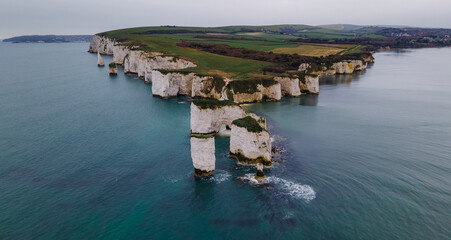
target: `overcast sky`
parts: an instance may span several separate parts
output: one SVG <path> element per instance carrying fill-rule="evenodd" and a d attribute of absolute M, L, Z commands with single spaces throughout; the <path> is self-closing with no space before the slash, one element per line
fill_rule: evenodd
<path fill-rule="evenodd" d="M 329 0 L 191 0 L 70 0 L 0 0 L 0 38 L 32 34 L 92 34 L 108 30 L 140 26 L 179 25 L 177 26 L 213 26 L 238 25 L 297 24 L 304 24 L 315 25 L 337 23 L 344 23 L 366 25 L 404 25 L 426 27 L 442 27 L 451 28 L 451 0 Z"/>

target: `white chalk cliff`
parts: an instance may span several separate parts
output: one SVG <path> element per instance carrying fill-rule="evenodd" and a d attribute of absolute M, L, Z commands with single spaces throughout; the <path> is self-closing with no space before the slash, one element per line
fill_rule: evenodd
<path fill-rule="evenodd" d="M 233 123 L 231 128 L 230 143 L 230 153 L 236 156 L 240 163 L 249 164 L 253 164 L 262 163 L 266 166 L 271 160 L 271 141 L 269 133 L 265 130 L 260 131 L 256 132 L 250 131 L 247 128 L 238 126 Z"/>
<path fill-rule="evenodd" d="M 315 75 L 323 75 L 346 74 L 351 74 L 356 71 L 361 71 L 366 69 L 369 63 L 373 63 L 375 59 L 371 56 L 358 60 L 346 60 L 334 63 L 329 67 L 325 65 L 320 66 L 320 69 L 312 70 L 312 65 L 308 63 L 303 63 L 299 65 L 298 71 L 303 72 L 308 72 Z"/>
<path fill-rule="evenodd" d="M 282 92 L 280 83 L 277 83 L 269 86 L 263 86 L 263 84 L 257 84 L 256 89 L 256 91 L 246 92 L 242 92 L 236 91 L 232 88 L 231 93 L 232 91 L 233 99 L 228 99 L 233 101 L 236 103 L 242 103 L 261 102 L 265 100 L 268 101 L 280 101 L 282 96 Z"/>
<path fill-rule="evenodd" d="M 191 156 L 193 164 L 195 171 L 195 175 L 199 177 L 206 176 L 213 174 L 215 167 L 215 142 L 214 137 L 197 137 L 193 136 L 191 139 Z"/>
<path fill-rule="evenodd" d="M 164 98 L 174 97 L 178 95 L 191 95 L 193 78 L 195 77 L 194 73 L 185 74 L 176 72 L 164 74 L 159 71 L 155 70 L 151 72 L 152 86 L 152 94 Z"/>
<path fill-rule="evenodd" d="M 300 85 L 299 78 L 280 77 L 276 77 L 273 79 L 280 83 L 281 87 L 281 91 L 283 95 L 292 96 L 300 96 L 301 94 L 301 90 Z"/>
<path fill-rule="evenodd" d="M 302 92 L 305 92 L 314 94 L 318 94 L 319 92 L 319 76 L 313 76 L 305 75 L 303 81 L 300 81 L 300 88 Z"/>
<path fill-rule="evenodd" d="M 190 119 L 191 127 L 191 133 L 199 133 L 204 134 L 215 133 L 219 133 L 220 129 L 223 124 L 230 128 L 233 120 L 241 118 L 247 115 L 245 112 L 240 106 L 225 106 L 213 108 L 202 108 L 191 102 L 191 121 Z"/>
<path fill-rule="evenodd" d="M 113 48 L 115 44 L 115 42 L 110 39 L 106 37 L 97 35 L 93 35 L 93 37 L 92 37 L 89 49 L 89 52 L 95 53 L 99 52 L 97 53 L 108 55 L 113 55 Z"/>
<path fill-rule="evenodd" d="M 193 80 L 192 85 L 192 90 L 191 97 L 208 98 L 220 100 L 228 100 L 226 95 L 225 94 L 225 87 L 229 80 L 227 79 L 217 79 L 215 80 L 214 77 L 210 76 L 204 76 L 200 77 L 196 76 Z M 219 84 L 214 81 L 222 81 L 223 82 Z M 218 87 L 215 87 L 217 83 Z M 220 89 L 216 88 L 220 87 Z"/>
<path fill-rule="evenodd" d="M 125 73 L 133 73 L 138 74 L 139 77 L 144 77 L 146 73 L 156 69 L 183 69 L 197 66 L 193 62 L 180 58 L 165 56 L 161 53 L 157 52 L 148 52 L 137 50 L 135 46 L 126 46 L 119 43 L 112 39 L 103 36 L 95 35 L 92 38 L 90 45 L 89 52 L 104 54 L 109 55 L 113 55 L 113 61 L 118 64 L 123 65 Z"/>

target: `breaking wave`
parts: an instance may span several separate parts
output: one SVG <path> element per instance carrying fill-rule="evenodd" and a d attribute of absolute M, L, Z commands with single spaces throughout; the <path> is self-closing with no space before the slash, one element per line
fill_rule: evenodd
<path fill-rule="evenodd" d="M 308 185 L 304 185 L 293 182 L 276 177 L 271 176 L 265 179 L 268 183 L 276 185 L 281 190 L 281 194 L 288 195 L 294 198 L 299 199 L 303 199 L 307 201 L 308 202 L 316 198 L 316 193 L 312 187 Z"/>
<path fill-rule="evenodd" d="M 265 184 L 269 184 L 274 186 L 275 190 L 281 195 L 287 195 L 293 198 L 298 199 L 303 199 L 308 202 L 309 202 L 316 198 L 316 193 L 312 187 L 308 185 L 304 185 L 276 177 L 271 176 L 264 179 Z M 245 174 L 244 179 L 250 183 L 255 184 L 260 184 L 255 178 L 253 174 Z"/>
<path fill-rule="evenodd" d="M 217 183 L 220 183 L 225 181 L 229 179 L 230 179 L 231 175 L 229 172 L 222 170 L 216 170 L 214 174 L 211 179 Z"/>

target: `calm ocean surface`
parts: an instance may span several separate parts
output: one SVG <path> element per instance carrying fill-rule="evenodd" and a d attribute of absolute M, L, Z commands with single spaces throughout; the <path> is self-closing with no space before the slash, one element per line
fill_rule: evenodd
<path fill-rule="evenodd" d="M 282 102 L 246 105 L 251 110 L 267 117 L 269 127 L 281 152 L 274 167 L 268 172 L 270 187 L 259 187 L 234 179 L 256 171 L 251 168 L 237 166 L 233 160 L 227 158 L 228 138 L 216 137 L 217 169 L 214 178 L 198 181 L 193 178 L 189 139 L 189 103 L 184 98 L 164 100 L 152 96 L 151 87 L 132 75 L 108 76 L 108 69 L 96 67 L 96 55 L 87 53 L 88 43 L 46 44 L 14 44 L 0 43 L 0 239 L 294 239 L 451 239 L 451 49 L 427 49 L 376 53 L 376 64 L 361 74 L 323 78 L 319 96 L 307 96 L 300 98 L 285 98 Z M 111 61 L 112 57 L 105 57 L 106 64 Z"/>

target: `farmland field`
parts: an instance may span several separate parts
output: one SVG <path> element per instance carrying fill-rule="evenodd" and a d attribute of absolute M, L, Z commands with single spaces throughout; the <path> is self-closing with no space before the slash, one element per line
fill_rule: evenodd
<path fill-rule="evenodd" d="M 316 57 L 332 55 L 337 54 L 350 49 L 354 48 L 354 46 L 350 45 L 333 45 L 327 46 L 329 45 L 309 44 L 299 44 L 298 46 L 294 47 L 285 47 L 273 49 L 272 52 L 276 53 L 293 54 L 297 53 L 296 54 L 308 56 L 312 56 Z"/>

